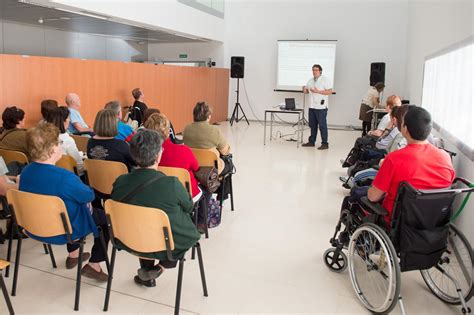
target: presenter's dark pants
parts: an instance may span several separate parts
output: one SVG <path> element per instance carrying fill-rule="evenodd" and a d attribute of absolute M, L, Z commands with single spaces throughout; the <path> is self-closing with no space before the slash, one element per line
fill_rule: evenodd
<path fill-rule="evenodd" d="M 321 133 L 322 144 L 328 144 L 328 138 L 327 119 L 327 115 L 328 109 L 317 109 L 309 108 L 309 125 L 311 130 L 311 134 L 308 141 L 313 144 L 316 142 L 318 127 Z"/>

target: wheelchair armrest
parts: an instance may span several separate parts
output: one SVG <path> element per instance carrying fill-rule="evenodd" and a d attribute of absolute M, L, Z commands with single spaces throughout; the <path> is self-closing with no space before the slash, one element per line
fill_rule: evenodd
<path fill-rule="evenodd" d="M 379 215 L 384 216 L 388 215 L 388 211 L 383 207 L 380 204 L 371 202 L 367 197 L 363 197 L 362 196 L 361 201 L 365 207 L 366 205 L 369 209 L 371 211 Z"/>

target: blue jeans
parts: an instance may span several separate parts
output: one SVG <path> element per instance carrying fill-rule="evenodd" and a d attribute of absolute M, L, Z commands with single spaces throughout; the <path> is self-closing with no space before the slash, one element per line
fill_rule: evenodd
<path fill-rule="evenodd" d="M 327 115 L 328 109 L 317 109 L 309 108 L 309 125 L 311 129 L 311 134 L 308 141 L 313 144 L 316 142 L 318 127 L 321 133 L 322 144 L 328 144 L 328 138 L 327 119 Z"/>

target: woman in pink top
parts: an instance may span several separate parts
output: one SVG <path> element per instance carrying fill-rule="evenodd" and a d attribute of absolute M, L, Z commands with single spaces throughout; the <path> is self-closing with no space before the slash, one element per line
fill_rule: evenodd
<path fill-rule="evenodd" d="M 190 148 L 185 145 L 174 144 L 169 137 L 169 131 L 170 125 L 169 121 L 165 115 L 158 113 L 154 113 L 146 121 L 144 125 L 145 128 L 158 131 L 162 136 L 164 140 L 163 145 L 163 151 L 161 160 L 159 166 L 173 167 L 186 169 L 189 172 L 191 181 L 191 190 L 192 198 L 194 202 L 198 201 L 202 194 L 202 192 L 194 175 L 194 173 L 199 167 L 198 162 Z"/>

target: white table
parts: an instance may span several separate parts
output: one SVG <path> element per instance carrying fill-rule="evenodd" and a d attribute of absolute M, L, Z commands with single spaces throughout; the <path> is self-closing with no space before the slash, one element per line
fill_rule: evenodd
<path fill-rule="evenodd" d="M 379 117 L 380 117 L 388 113 L 386 109 L 384 108 L 376 108 L 378 109 L 373 109 L 372 126 L 371 130 L 375 130 L 377 127 L 380 120 Z"/>
<path fill-rule="evenodd" d="M 304 123 L 303 118 L 304 113 L 303 109 L 287 110 L 283 110 L 278 108 L 265 109 L 264 120 L 264 145 L 266 144 L 266 140 L 267 118 L 267 114 L 270 114 L 270 142 L 272 139 L 272 131 L 274 118 L 275 114 L 290 114 L 298 116 L 297 129 L 297 148 L 299 148 L 300 141 L 303 144 L 303 139 Z"/>

